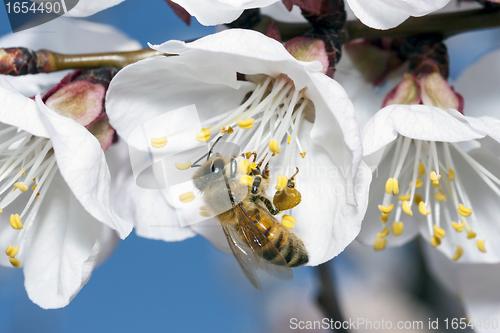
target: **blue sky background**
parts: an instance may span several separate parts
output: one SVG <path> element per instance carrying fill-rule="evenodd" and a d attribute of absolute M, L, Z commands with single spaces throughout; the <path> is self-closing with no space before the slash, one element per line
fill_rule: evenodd
<path fill-rule="evenodd" d="M 219 252 L 201 237 L 175 243 L 147 240 L 131 234 L 125 241 L 120 243 L 115 252 L 103 265 L 95 270 L 90 280 L 68 307 L 56 310 L 42 310 L 27 298 L 23 285 L 22 270 L 0 268 L 0 332 L 35 332 L 39 333 L 76 332 L 260 332 L 269 327 L 269 302 L 287 286 L 292 286 L 297 290 L 309 290 L 309 300 L 314 294 L 315 278 L 313 268 L 302 268 L 294 270 L 295 277 L 293 282 L 282 284 L 264 280 L 264 292 L 258 292 L 245 280 L 234 258 Z M 186 27 L 162 0 L 128 0 L 121 4 L 92 16 L 88 20 L 115 25 L 146 46 L 147 42 L 160 43 L 170 39 L 190 40 L 214 32 L 214 28 L 200 26 L 193 17 L 192 27 Z M 451 56 L 451 77 L 455 79 L 466 66 L 481 56 L 485 51 L 499 46 L 498 30 L 493 30 L 478 38 L 474 33 L 463 36 L 472 47 L 463 47 L 463 40 L 456 39 L 449 44 Z M 343 254 L 334 260 L 338 269 L 345 273 L 353 270 L 351 258 Z M 11 32 L 4 7 L 0 6 L 0 35 Z"/>

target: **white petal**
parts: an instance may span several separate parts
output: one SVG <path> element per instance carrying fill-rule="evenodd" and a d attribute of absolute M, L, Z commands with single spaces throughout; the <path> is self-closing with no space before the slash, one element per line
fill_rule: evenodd
<path fill-rule="evenodd" d="M 0 38 L 0 47 L 26 47 L 34 50 L 47 49 L 56 52 L 66 54 L 107 52 L 116 51 L 127 51 L 136 50 L 141 48 L 141 44 L 137 41 L 133 40 L 120 31 L 111 26 L 80 20 L 63 17 L 59 18 L 23 32 L 8 34 Z M 26 96 L 34 96 L 36 93 L 47 90 L 59 82 L 69 71 L 63 71 L 61 72 L 13 77 L 6 76 L 7 80 L 16 87 L 16 89 Z"/>
<path fill-rule="evenodd" d="M 41 101 L 38 94 L 36 98 L 39 113 L 45 123 L 47 130 L 50 134 L 51 141 L 53 145 L 59 170 L 75 195 L 89 213 L 99 220 L 117 231 L 121 239 L 126 237 L 132 229 L 132 224 L 118 217 L 111 206 L 110 183 L 111 178 L 104 154 L 97 139 L 82 126 L 78 124 L 73 120 L 59 115 L 45 106 Z"/>
<path fill-rule="evenodd" d="M 404 21 L 410 16 L 422 16 L 442 8 L 451 0 L 346 0 L 356 16 L 367 26 L 377 29 L 389 29 L 398 25 Z"/>
<path fill-rule="evenodd" d="M 65 15 L 77 17 L 84 17 L 92 15 L 98 12 L 108 8 L 117 5 L 125 0 L 79 0 L 76 6 Z"/>
<path fill-rule="evenodd" d="M 315 143 L 311 138 L 310 133 L 312 126 L 309 122 L 305 121 L 301 124 L 299 138 L 307 154 L 305 159 L 299 158 L 296 161 L 299 171 L 297 187 L 302 195 L 302 201 L 297 207 L 293 209 L 291 214 L 297 221 L 296 226 L 293 230 L 303 241 L 309 253 L 309 265 L 318 265 L 331 259 L 343 251 L 346 246 L 351 243 L 359 233 L 368 202 L 368 189 L 371 178 L 371 173 L 364 164 L 360 166 L 354 187 L 358 203 L 357 207 L 347 204 L 348 191 L 342 169 L 334 166 L 330 154 L 323 148 Z"/>
<path fill-rule="evenodd" d="M 91 216 L 86 211 L 76 199 L 60 175 L 57 175 L 52 182 L 47 194 L 45 201 L 39 211 L 37 217 L 29 231 L 25 255 L 23 259 L 25 279 L 25 287 L 31 300 L 43 308 L 58 308 L 67 305 L 88 280 L 96 263 L 100 247 L 100 238 L 103 225 Z"/>
<path fill-rule="evenodd" d="M 300 7 L 296 6 L 293 6 L 292 11 L 288 11 L 281 0 L 275 3 L 266 7 L 261 8 L 261 14 L 266 15 L 277 21 L 293 23 L 304 23 L 308 22 L 302 15 Z"/>
<path fill-rule="evenodd" d="M 195 16 L 200 23 L 207 26 L 229 23 L 237 19 L 245 9 L 264 7 L 276 2 L 280 0 L 206 0 L 202 1 L 194 0 L 172 0 L 173 2 L 178 4 L 184 8 L 190 15 Z"/>
<path fill-rule="evenodd" d="M 379 111 L 368 123 L 363 130 L 362 137 L 365 160 L 369 166 L 374 167 L 379 163 L 384 147 L 398 137 L 398 133 L 404 136 L 414 139 L 432 141 L 454 142 L 469 141 L 475 139 L 483 138 L 485 135 L 473 128 L 462 115 L 455 110 L 444 110 L 430 106 L 418 105 L 390 105 Z"/>
<path fill-rule="evenodd" d="M 0 122 L 18 127 L 34 135 L 41 137 L 48 137 L 48 133 L 42 123 L 38 114 L 36 105 L 34 101 L 22 95 L 6 80 L 4 76 L 0 76 Z"/>

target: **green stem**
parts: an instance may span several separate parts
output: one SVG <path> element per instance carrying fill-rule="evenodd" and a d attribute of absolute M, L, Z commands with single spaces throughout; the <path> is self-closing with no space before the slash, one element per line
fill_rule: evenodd
<path fill-rule="evenodd" d="M 386 30 L 378 30 L 367 27 L 359 21 L 347 21 L 344 27 L 343 42 L 347 42 L 360 38 L 370 38 L 393 37 L 413 35 L 431 33 L 436 34 L 440 34 L 444 39 L 457 34 L 476 30 L 500 27 L 500 9 L 496 8 L 494 9 L 481 9 L 430 15 L 419 17 L 411 17 L 397 27 Z M 275 22 L 277 28 L 280 32 L 283 40 L 288 40 L 301 35 L 313 27 L 308 23 L 291 23 Z M 269 17 L 263 16 L 261 22 L 254 27 L 254 30 L 265 32 L 271 20 Z"/>

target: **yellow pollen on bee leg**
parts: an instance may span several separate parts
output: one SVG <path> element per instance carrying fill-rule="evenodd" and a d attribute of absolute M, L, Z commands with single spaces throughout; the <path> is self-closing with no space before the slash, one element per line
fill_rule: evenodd
<path fill-rule="evenodd" d="M 472 208 L 468 208 L 464 206 L 464 205 L 460 203 L 458 209 L 458 213 L 462 216 L 467 217 L 471 215 L 472 214 L 473 210 Z"/>
<path fill-rule="evenodd" d="M 486 253 L 485 244 L 485 240 L 477 240 L 477 242 L 476 243 L 478 248 L 481 252 Z"/>
<path fill-rule="evenodd" d="M 155 148 L 160 148 L 164 147 L 167 143 L 167 138 L 165 135 L 164 137 L 156 138 L 151 138 L 151 145 Z"/>
<path fill-rule="evenodd" d="M 193 192 L 188 192 L 179 196 L 179 200 L 184 203 L 186 203 L 194 200 L 195 198 L 195 196 Z"/>
<path fill-rule="evenodd" d="M 278 141 L 277 139 L 273 139 L 269 141 L 269 147 L 270 151 L 274 153 L 279 154 L 281 153 L 281 151 L 279 147 Z"/>
<path fill-rule="evenodd" d="M 23 228 L 23 227 L 19 214 L 11 214 L 10 219 L 10 223 L 13 229 L 18 230 L 24 229 Z"/>
<path fill-rule="evenodd" d="M 432 182 L 433 187 L 438 187 L 440 184 L 441 175 L 439 175 L 434 171 L 433 170 L 430 174 L 430 178 Z"/>
<path fill-rule="evenodd" d="M 275 187 L 276 190 L 281 191 L 285 188 L 288 182 L 288 178 L 286 176 L 279 174 L 277 177 L 277 183 Z"/>
<path fill-rule="evenodd" d="M 12 266 L 16 268 L 19 268 L 21 266 L 22 262 L 22 261 L 15 258 L 9 257 L 9 260 Z"/>
<path fill-rule="evenodd" d="M 295 227 L 296 219 L 289 215 L 283 215 L 281 222 L 283 226 L 284 226 L 289 229 L 293 229 Z"/>
<path fill-rule="evenodd" d="M 440 246 L 441 242 L 440 238 L 439 238 L 435 236 L 433 236 L 430 240 L 431 245 L 434 247 Z"/>
<path fill-rule="evenodd" d="M 383 213 L 387 214 L 391 212 L 393 210 L 394 204 L 391 203 L 390 205 L 386 206 L 378 205 L 379 210 Z"/>
<path fill-rule="evenodd" d="M 423 201 L 423 200 L 422 196 L 419 194 L 415 194 L 414 199 L 414 203 L 418 205 L 421 204 L 419 203 Z"/>
<path fill-rule="evenodd" d="M 385 189 L 387 194 L 391 194 L 398 195 L 399 193 L 399 184 L 397 179 L 393 178 L 389 178 L 386 183 Z"/>
<path fill-rule="evenodd" d="M 188 161 L 188 162 L 181 164 L 183 163 L 177 163 L 176 161 L 175 166 L 178 170 L 186 170 L 190 168 L 191 166 L 191 161 Z"/>
<path fill-rule="evenodd" d="M 391 230 L 392 229 L 388 227 L 386 228 L 385 228 L 381 231 L 377 233 L 377 237 L 379 238 L 383 238 L 387 236 L 387 234 L 388 236 Z"/>
<path fill-rule="evenodd" d="M 453 228 L 458 232 L 462 232 L 464 229 L 464 224 L 462 223 L 457 223 L 452 221 L 451 223 Z"/>
<path fill-rule="evenodd" d="M 442 189 L 439 189 L 437 193 L 434 193 L 434 196 L 436 200 L 443 202 L 445 202 L 447 198 L 446 194 L 444 193 Z"/>
<path fill-rule="evenodd" d="M 196 140 L 200 142 L 207 142 L 210 140 L 211 134 L 210 129 L 208 128 L 202 128 L 202 129 L 196 136 Z"/>
<path fill-rule="evenodd" d="M 425 174 L 425 168 L 422 162 L 419 162 L 419 165 L 418 174 L 422 176 Z"/>
<path fill-rule="evenodd" d="M 431 214 L 431 210 L 428 209 L 427 206 L 424 201 L 420 201 L 419 206 L 419 210 L 422 215 L 427 215 Z"/>
<path fill-rule="evenodd" d="M 453 261 L 455 261 L 461 258 L 462 255 L 464 250 L 463 249 L 460 245 L 457 245 L 457 248 L 455 253 L 452 258 Z"/>
<path fill-rule="evenodd" d="M 446 232 L 445 230 L 441 228 L 436 225 L 433 226 L 434 235 L 439 238 L 441 239 L 445 237 Z"/>
<path fill-rule="evenodd" d="M 385 249 L 387 241 L 385 238 L 377 237 L 375 241 L 374 248 L 375 251 L 383 251 L 381 250 Z"/>
<path fill-rule="evenodd" d="M 254 124 L 254 118 L 248 118 L 250 119 L 242 120 L 241 120 L 237 122 L 237 126 L 238 126 L 243 129 L 249 129 L 253 128 Z"/>
<path fill-rule="evenodd" d="M 379 219 L 380 219 L 381 222 L 386 223 L 388 220 L 388 216 L 389 218 L 390 213 L 382 213 L 382 214 Z"/>
<path fill-rule="evenodd" d="M 257 168 L 257 164 L 255 163 L 250 163 L 249 167 L 251 171 L 252 170 L 253 170 Z"/>
<path fill-rule="evenodd" d="M 14 189 L 18 189 L 23 192 L 24 192 L 28 190 L 28 186 L 26 185 L 22 182 L 18 182 L 13 185 L 16 188 Z"/>
<path fill-rule="evenodd" d="M 453 181 L 455 177 L 455 173 L 451 168 L 449 169 L 448 170 L 448 181 Z"/>
<path fill-rule="evenodd" d="M 242 185 L 246 185 L 251 186 L 253 183 L 254 178 L 249 175 L 241 175 L 239 179 L 239 183 Z"/>
<path fill-rule="evenodd" d="M 410 199 L 411 195 L 409 192 L 408 194 L 400 196 L 398 196 L 398 200 L 402 201 L 406 201 Z"/>
<path fill-rule="evenodd" d="M 238 167 L 238 172 L 242 174 L 247 174 L 251 171 L 250 166 L 250 162 L 244 159 L 243 159 L 239 162 Z"/>
<path fill-rule="evenodd" d="M 405 200 L 407 201 L 403 201 L 402 206 L 403 211 L 407 214 L 407 215 L 412 216 L 413 214 L 411 210 L 411 205 L 409 201 L 410 200 Z"/>
<path fill-rule="evenodd" d="M 398 236 L 402 234 L 404 230 L 404 223 L 400 221 L 401 222 L 396 222 L 395 220 L 392 225 L 394 236 Z"/>
<path fill-rule="evenodd" d="M 417 177 L 416 182 L 416 183 L 415 187 L 418 188 L 422 187 L 423 185 L 423 183 L 421 179 L 419 178 L 421 177 Z M 413 184 L 413 182 L 410 182 L 409 185 L 411 188 Z"/>

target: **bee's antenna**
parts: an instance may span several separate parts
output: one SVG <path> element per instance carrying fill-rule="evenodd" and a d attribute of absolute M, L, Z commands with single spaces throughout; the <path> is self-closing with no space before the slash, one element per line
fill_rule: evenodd
<path fill-rule="evenodd" d="M 224 135 L 220 135 L 212 145 L 208 153 L 207 153 L 203 155 L 197 160 L 193 163 L 192 163 L 191 167 L 201 167 L 201 165 L 197 165 L 197 163 L 201 161 L 203 158 L 207 157 L 207 161 L 208 161 L 212 153 L 215 146 L 220 140 L 223 136 Z"/>
<path fill-rule="evenodd" d="M 296 171 L 290 179 L 290 180 L 294 180 L 295 176 L 298 174 L 299 170 L 299 169 L 300 168 L 296 167 Z"/>

